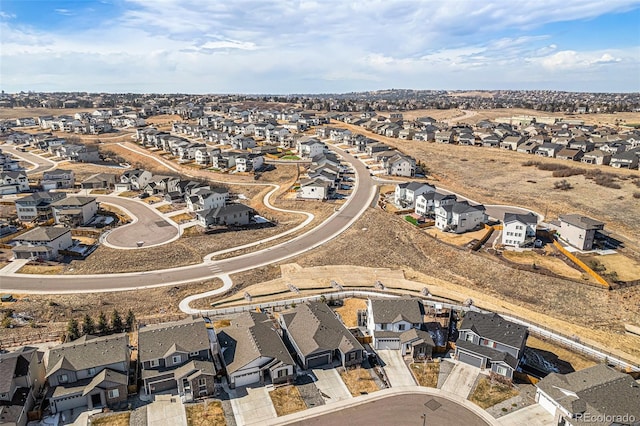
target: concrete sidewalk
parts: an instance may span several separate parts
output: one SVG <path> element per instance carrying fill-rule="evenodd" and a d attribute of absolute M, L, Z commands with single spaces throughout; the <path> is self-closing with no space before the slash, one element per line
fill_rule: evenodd
<path fill-rule="evenodd" d="M 13 274 L 15 273 L 29 262 L 29 259 L 15 259 L 8 264 L 0 270 L 0 276 Z"/>

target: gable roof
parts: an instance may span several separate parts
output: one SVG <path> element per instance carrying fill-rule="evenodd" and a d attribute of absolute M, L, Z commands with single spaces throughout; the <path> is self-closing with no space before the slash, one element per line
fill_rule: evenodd
<path fill-rule="evenodd" d="M 531 212 L 526 214 L 509 213 L 505 213 L 504 216 L 503 223 L 505 224 L 513 222 L 518 222 L 531 225 L 537 224 L 538 220 L 538 216 Z"/>
<path fill-rule="evenodd" d="M 568 214 L 566 215 L 560 215 L 559 220 L 568 224 L 585 230 L 600 229 L 604 228 L 604 223 L 594 219 L 584 216 L 577 214 Z"/>
<path fill-rule="evenodd" d="M 394 323 L 402 320 L 414 324 L 423 323 L 424 315 L 423 307 L 418 299 L 406 298 L 397 298 L 392 299 L 384 298 L 371 298 L 370 300 L 374 322 L 378 324 L 383 323 Z"/>
<path fill-rule="evenodd" d="M 232 374 L 253 361 L 262 357 L 276 359 L 285 364 L 291 365 L 295 363 L 275 329 L 273 323 L 264 313 L 252 312 L 244 312 L 232 320 L 230 325 L 218 333 L 218 340 L 223 350 L 223 356 L 228 373 Z"/>
<path fill-rule="evenodd" d="M 126 332 L 111 335 L 98 337 L 99 336 L 86 335 L 71 342 L 65 343 L 50 349 L 46 368 L 48 377 L 60 369 L 76 371 L 123 362 L 128 366 L 129 360 L 129 355 L 127 346 L 129 342 Z"/>
<path fill-rule="evenodd" d="M 528 334 L 528 328 L 507 320 L 495 313 L 484 313 L 470 311 L 466 313 L 459 330 L 470 330 L 482 337 L 496 341 L 515 348 L 520 348 L 526 339 Z"/>
<path fill-rule="evenodd" d="M 21 347 L 20 349 L 0 355 L 0 376 L 3 380 L 0 380 L 0 394 L 11 392 L 12 380 L 15 377 L 22 377 L 28 375 L 29 365 L 33 356 L 37 356 L 37 348 L 33 347 Z"/>
<path fill-rule="evenodd" d="M 305 357 L 319 350 L 334 350 L 338 349 L 343 353 L 347 353 L 353 350 L 363 350 L 362 346 L 352 334 L 337 317 L 335 313 L 324 303 L 313 302 L 300 305 L 288 312 L 282 314 L 282 318 L 292 339 Z"/>
<path fill-rule="evenodd" d="M 14 237 L 14 241 L 38 241 L 47 242 L 52 241 L 67 233 L 71 232 L 70 228 L 63 227 L 53 226 L 51 227 L 38 227 L 24 233 L 15 238 Z"/>
<path fill-rule="evenodd" d="M 179 321 L 157 324 L 145 326 L 140 328 L 138 334 L 138 353 L 139 361 L 142 362 L 163 358 L 169 355 L 173 352 L 195 352 L 210 348 L 209 335 L 203 318 L 187 318 Z"/>

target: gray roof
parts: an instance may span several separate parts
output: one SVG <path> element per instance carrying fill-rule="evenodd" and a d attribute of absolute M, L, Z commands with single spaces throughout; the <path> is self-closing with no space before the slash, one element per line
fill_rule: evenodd
<path fill-rule="evenodd" d="M 459 330 L 471 330 L 480 336 L 519 349 L 527 338 L 528 332 L 527 327 L 522 326 L 510 321 L 506 320 L 496 313 L 484 313 L 470 311 L 466 313 Z"/>
<path fill-rule="evenodd" d="M 400 342 L 404 344 L 408 342 L 415 341 L 419 344 L 424 343 L 428 346 L 436 347 L 435 343 L 429 332 L 414 328 L 409 329 L 400 334 Z M 376 332 L 376 336 L 378 336 L 378 332 Z"/>
<path fill-rule="evenodd" d="M 218 340 L 223 351 L 223 358 L 229 374 L 231 374 L 257 359 L 263 357 L 280 360 L 283 364 L 294 365 L 294 362 L 279 335 L 275 330 L 273 322 L 264 313 L 252 312 L 244 312 L 231 321 L 231 325 L 218 333 Z"/>
<path fill-rule="evenodd" d="M 386 323 L 394 323 L 403 320 L 412 324 L 423 323 L 424 314 L 422 305 L 418 299 L 404 298 L 393 299 L 381 298 L 372 298 L 370 301 L 373 313 L 374 322 L 377 324 Z"/>
<path fill-rule="evenodd" d="M 208 217 L 223 217 L 227 215 L 235 213 L 252 212 L 253 210 L 252 208 L 240 203 L 235 204 L 228 204 L 225 206 L 209 209 L 202 210 L 197 212 L 197 216 Z"/>
<path fill-rule="evenodd" d="M 128 385 L 128 374 L 125 374 L 108 369 L 103 369 L 103 370 L 91 379 L 91 380 L 85 387 L 82 395 L 84 396 L 90 393 L 95 387 L 111 388 L 115 387 L 119 385 Z"/>
<path fill-rule="evenodd" d="M 190 380 L 200 375 L 215 375 L 215 370 L 214 365 L 212 361 L 192 360 L 187 363 L 181 366 L 174 370 L 174 376 L 177 381 L 183 378 Z"/>
<path fill-rule="evenodd" d="M 299 305 L 292 310 L 281 315 L 291 338 L 305 357 L 317 351 L 334 350 L 338 349 L 345 354 L 351 351 L 364 349 L 353 335 L 337 317 L 335 313 L 324 303 L 313 302 Z"/>
<path fill-rule="evenodd" d="M 70 342 L 65 343 L 50 349 L 46 370 L 48 376 L 61 369 L 76 371 L 123 362 L 128 366 L 129 360 L 129 353 L 128 346 L 129 340 L 126 333 L 119 333 L 111 335 L 98 337 L 98 336 L 85 335 L 80 338 Z"/>
<path fill-rule="evenodd" d="M 38 227 L 34 229 L 26 232 L 15 238 L 14 241 L 41 241 L 45 242 L 52 241 L 67 233 L 71 232 L 70 228 L 62 227 Z"/>
<path fill-rule="evenodd" d="M 51 204 L 53 206 L 83 206 L 92 202 L 96 201 L 96 197 L 71 196 L 66 198 L 59 200 Z"/>
<path fill-rule="evenodd" d="M 608 416 L 627 415 L 640 419 L 640 385 L 629 375 L 619 372 L 604 364 L 599 364 L 573 373 L 565 374 L 552 373 L 537 383 L 537 387 L 569 411 L 573 413 L 588 412 L 595 416 L 599 414 Z"/>
<path fill-rule="evenodd" d="M 37 348 L 33 347 L 21 347 L 20 349 L 0 355 L 0 379 L 0 394 L 11 392 L 12 378 L 17 377 L 22 377 L 28 375 L 29 365 L 33 356 L 37 356 Z"/>
<path fill-rule="evenodd" d="M 461 341 L 456 342 L 456 347 L 460 350 L 477 354 L 486 357 L 492 362 L 503 362 L 505 363 L 515 370 L 518 364 L 518 360 L 510 354 L 506 352 L 499 351 L 495 349 L 488 347 L 474 344 L 470 342 L 459 340 Z"/>
<path fill-rule="evenodd" d="M 466 201 L 454 202 L 450 207 L 451 211 L 458 214 L 471 212 L 476 211 L 481 211 L 483 212 L 487 209 L 482 205 L 471 205 Z"/>
<path fill-rule="evenodd" d="M 578 228 L 587 230 L 596 229 L 601 229 L 604 227 L 604 223 L 594 219 L 584 216 L 576 214 L 568 214 L 559 216 L 560 221 L 567 223 Z"/>
<path fill-rule="evenodd" d="M 189 318 L 179 321 L 157 324 L 140 327 L 138 335 L 138 354 L 140 362 L 144 362 L 165 357 L 175 352 L 194 352 L 204 350 L 210 348 L 210 343 L 204 319 L 200 318 L 194 319 Z"/>
<path fill-rule="evenodd" d="M 505 213 L 503 221 L 505 223 L 515 222 L 515 221 L 526 224 L 537 224 L 538 220 L 538 216 L 533 213 L 522 214 L 510 213 Z"/>

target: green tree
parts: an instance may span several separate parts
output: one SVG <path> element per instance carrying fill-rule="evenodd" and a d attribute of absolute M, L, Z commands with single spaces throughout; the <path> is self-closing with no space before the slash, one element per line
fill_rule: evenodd
<path fill-rule="evenodd" d="M 113 331 L 118 333 L 123 331 L 124 326 L 122 318 L 120 314 L 115 308 L 111 315 L 111 328 Z"/>
<path fill-rule="evenodd" d="M 134 329 L 135 321 L 135 316 L 132 310 L 130 308 L 127 313 L 126 319 L 125 322 L 126 327 L 126 331 L 131 331 Z"/>
<path fill-rule="evenodd" d="M 85 314 L 82 325 L 82 334 L 95 334 L 95 323 L 93 319 L 89 314 Z"/>
<path fill-rule="evenodd" d="M 69 341 L 72 341 L 80 337 L 80 333 L 78 321 L 74 318 L 72 318 L 68 321 L 67 328 L 67 337 Z"/>
<path fill-rule="evenodd" d="M 105 313 L 101 311 L 99 314 L 97 326 L 97 331 L 101 334 L 107 334 L 109 331 L 109 327 Z"/>

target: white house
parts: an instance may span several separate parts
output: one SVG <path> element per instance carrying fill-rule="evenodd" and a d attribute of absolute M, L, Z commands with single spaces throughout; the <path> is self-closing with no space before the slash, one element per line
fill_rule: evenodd
<path fill-rule="evenodd" d="M 408 156 L 398 153 L 390 157 L 383 157 L 383 167 L 387 175 L 394 176 L 412 177 L 415 175 L 416 167 L 416 163 L 414 159 Z"/>
<path fill-rule="evenodd" d="M 404 182 L 396 185 L 394 196 L 394 204 L 399 207 L 405 209 L 414 209 L 416 198 L 420 195 L 432 192 L 435 192 L 435 187 L 426 183 L 420 182 Z"/>
<path fill-rule="evenodd" d="M 433 213 L 437 207 L 454 204 L 457 200 L 456 196 L 451 194 L 443 194 L 436 192 L 428 192 L 417 196 L 415 202 L 415 213 L 421 216 L 427 216 Z"/>
<path fill-rule="evenodd" d="M 87 225 L 97 213 L 98 206 L 95 197 L 74 196 L 70 196 L 54 202 L 51 205 L 56 224 L 64 224 L 74 226 Z"/>
<path fill-rule="evenodd" d="M 201 188 L 184 197 L 189 211 L 198 211 L 208 209 L 212 209 L 225 206 L 226 201 L 229 195 L 227 190 L 224 188 Z"/>
<path fill-rule="evenodd" d="M 526 245 L 536 236 L 536 229 L 538 220 L 538 216 L 533 213 L 523 214 L 509 213 L 505 213 L 503 222 L 502 241 L 503 245 L 518 247 Z"/>
<path fill-rule="evenodd" d="M 435 225 L 438 230 L 459 233 L 463 233 L 474 229 L 487 221 L 487 217 L 485 213 L 485 209 L 483 205 L 479 205 L 475 206 L 471 205 L 466 201 L 462 201 L 449 205 L 441 206 L 435 209 Z"/>
<path fill-rule="evenodd" d="M 309 199 L 324 200 L 328 198 L 331 185 L 330 183 L 322 179 L 318 178 L 312 179 L 301 180 L 300 188 L 298 194 L 298 198 Z"/>
<path fill-rule="evenodd" d="M 37 227 L 13 239 L 16 244 L 12 249 L 15 259 L 28 259 L 34 257 L 41 259 L 48 260 L 56 258 L 61 250 L 65 250 L 72 246 L 71 230 L 66 227 Z"/>
<path fill-rule="evenodd" d="M 20 192 L 29 191 L 29 184 L 26 172 L 22 171 L 9 171 L 5 172 L 0 172 L 0 195 L 7 194 L 14 194 Z"/>
<path fill-rule="evenodd" d="M 418 299 L 396 298 L 369 298 L 367 302 L 366 325 L 368 335 L 373 336 L 373 345 L 374 349 L 401 349 L 401 334 L 410 330 L 420 328 L 424 322 L 424 311 L 423 306 Z"/>
<path fill-rule="evenodd" d="M 297 149 L 298 155 L 302 158 L 312 158 L 318 155 L 323 154 L 326 150 L 326 145 L 318 139 L 312 138 L 301 138 L 297 144 Z"/>
<path fill-rule="evenodd" d="M 152 173 L 148 171 L 139 169 L 133 169 L 125 172 L 121 175 L 120 180 L 120 184 L 116 184 L 116 189 L 119 190 L 130 190 L 128 189 L 142 190 L 150 181 L 152 177 Z"/>

